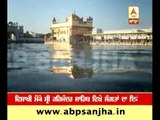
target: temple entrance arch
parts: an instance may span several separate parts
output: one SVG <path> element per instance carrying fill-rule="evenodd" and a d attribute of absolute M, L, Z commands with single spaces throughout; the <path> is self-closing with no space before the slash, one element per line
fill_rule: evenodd
<path fill-rule="evenodd" d="M 16 40 L 16 34 L 13 32 L 8 32 L 8 35 L 7 36 L 8 40 Z"/>

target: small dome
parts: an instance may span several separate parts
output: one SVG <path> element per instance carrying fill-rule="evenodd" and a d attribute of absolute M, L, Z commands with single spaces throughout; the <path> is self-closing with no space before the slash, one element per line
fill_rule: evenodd
<path fill-rule="evenodd" d="M 8 24 L 11 26 L 13 26 L 13 22 L 10 21 Z"/>

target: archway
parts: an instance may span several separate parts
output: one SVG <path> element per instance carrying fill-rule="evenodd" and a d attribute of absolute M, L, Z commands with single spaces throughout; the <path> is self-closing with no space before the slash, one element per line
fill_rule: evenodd
<path fill-rule="evenodd" d="M 10 40 L 16 40 L 16 34 L 13 32 L 8 32 L 7 35 L 7 39 Z"/>

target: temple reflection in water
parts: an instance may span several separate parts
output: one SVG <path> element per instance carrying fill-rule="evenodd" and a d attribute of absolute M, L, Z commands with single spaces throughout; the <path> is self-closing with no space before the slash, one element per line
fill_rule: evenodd
<path fill-rule="evenodd" d="M 52 45 L 52 54 L 51 56 L 52 60 L 51 65 L 51 69 L 50 71 L 56 74 L 66 74 L 71 78 L 75 79 L 82 78 L 91 78 L 93 74 L 105 73 L 112 72 L 136 71 L 150 71 L 151 64 L 152 60 L 151 57 L 148 57 L 146 51 L 141 50 L 137 50 L 139 49 L 132 51 L 136 48 L 131 48 L 131 46 L 129 46 L 130 50 L 126 50 L 126 45 L 123 49 L 123 47 L 120 48 L 111 46 L 112 50 L 109 46 L 94 46 L 87 44 L 75 44 L 71 45 L 66 43 L 56 43 Z M 150 63 L 147 66 L 146 63 Z"/>
<path fill-rule="evenodd" d="M 69 77 L 74 79 L 88 77 L 86 78 L 91 78 L 93 73 L 93 70 L 92 65 L 88 65 L 90 64 L 92 60 L 91 45 L 85 44 L 71 45 L 67 43 L 56 43 L 52 45 L 52 54 L 51 59 L 52 57 L 52 62 L 51 66 L 52 66 L 50 71 L 56 74 L 67 74 Z"/>
<path fill-rule="evenodd" d="M 77 92 L 82 91 L 102 91 L 100 92 L 109 91 L 151 91 L 152 69 L 152 49 L 148 46 L 113 46 L 99 45 L 77 44 L 71 45 L 67 43 L 60 43 L 48 44 L 8 44 L 8 58 L 7 62 L 8 72 L 8 87 L 9 91 L 57 91 L 73 91 Z"/>
<path fill-rule="evenodd" d="M 40 71 L 51 72 L 55 75 L 59 75 L 64 74 L 68 76 L 68 77 L 72 79 L 85 78 L 90 78 L 96 75 L 104 74 L 109 73 L 114 73 L 119 72 L 117 73 L 132 71 L 137 71 L 152 72 L 152 52 L 150 46 L 136 46 L 115 46 L 95 45 L 91 45 L 82 43 L 78 44 L 73 44 L 71 45 L 66 42 L 57 42 L 59 43 L 49 44 L 36 44 L 36 48 L 34 44 L 12 44 L 8 46 L 8 70 L 26 70 L 30 72 L 33 71 Z"/>

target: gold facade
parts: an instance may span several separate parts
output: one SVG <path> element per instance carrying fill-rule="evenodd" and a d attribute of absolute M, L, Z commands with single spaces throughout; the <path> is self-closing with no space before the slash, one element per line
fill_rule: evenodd
<path fill-rule="evenodd" d="M 90 34 L 92 33 L 93 23 L 93 19 L 90 17 L 88 17 L 84 22 L 83 18 L 78 17 L 76 14 L 71 14 L 71 15 L 65 18 L 64 22 L 57 22 L 55 18 L 53 18 L 52 23 L 52 28 L 51 26 L 52 33 L 52 37 L 53 41 L 69 41 L 67 42 L 74 41 L 78 41 L 82 39 L 86 39 L 85 38 L 84 34 Z"/>

